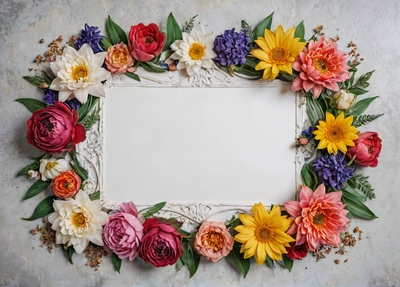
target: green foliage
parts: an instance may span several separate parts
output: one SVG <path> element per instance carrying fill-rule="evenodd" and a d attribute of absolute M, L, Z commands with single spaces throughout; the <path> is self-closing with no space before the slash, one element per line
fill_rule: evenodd
<path fill-rule="evenodd" d="M 36 219 L 41 218 L 53 212 L 54 212 L 53 203 L 53 201 L 57 198 L 54 196 L 49 196 L 43 200 L 38 204 L 30 218 L 22 218 L 23 220 L 32 221 Z"/>
<path fill-rule="evenodd" d="M 112 46 L 112 43 L 108 40 L 109 39 L 105 37 L 101 39 L 100 42 L 101 47 L 106 51 L 108 48 Z"/>
<path fill-rule="evenodd" d="M 292 269 L 294 261 L 290 259 L 285 255 L 287 254 L 282 254 L 282 258 L 283 258 L 282 264 L 284 267 L 285 268 L 290 272 Z"/>
<path fill-rule="evenodd" d="M 312 125 L 314 125 L 318 124 L 319 120 L 324 120 L 325 118 L 325 113 L 318 99 L 314 99 L 311 95 L 312 94 L 307 93 L 306 104 L 306 109 L 308 117 Z M 321 100 L 323 99 L 320 96 Z"/>
<path fill-rule="evenodd" d="M 361 76 L 360 77 L 357 81 L 355 85 L 355 87 L 362 89 L 368 88 L 369 84 L 368 82 L 374 72 L 374 70 L 373 70 Z"/>
<path fill-rule="evenodd" d="M 160 66 L 158 65 L 156 65 L 150 62 L 140 62 L 140 66 L 141 66 L 148 71 L 152 72 L 161 73 L 166 72 L 166 70 Z"/>
<path fill-rule="evenodd" d="M 82 167 L 79 162 L 77 158 L 77 154 L 75 148 L 72 152 L 72 158 L 74 162 L 73 168 L 74 170 L 82 179 L 84 181 L 88 179 L 88 174 L 87 170 Z"/>
<path fill-rule="evenodd" d="M 166 205 L 166 201 L 162 202 L 156 204 L 152 207 L 148 209 L 144 214 L 143 212 L 143 216 L 144 218 L 148 218 L 150 217 L 154 214 L 158 212 L 160 210 Z"/>
<path fill-rule="evenodd" d="M 296 28 L 294 36 L 296 38 L 300 38 L 300 42 L 305 42 L 305 32 L 304 21 L 301 21 L 299 25 Z"/>
<path fill-rule="evenodd" d="M 267 255 L 265 263 L 268 268 L 273 269 L 275 268 L 274 261 Z"/>
<path fill-rule="evenodd" d="M 73 245 L 69 246 L 66 250 L 65 248 L 67 258 L 71 265 L 73 265 L 72 257 L 75 251 Z"/>
<path fill-rule="evenodd" d="M 175 218 L 168 218 L 168 219 L 166 218 L 158 217 L 158 221 L 159 223 L 163 223 L 171 226 L 177 229 L 181 228 L 182 226 L 182 222 L 179 221 Z M 179 230 L 178 231 L 179 233 Z"/>
<path fill-rule="evenodd" d="M 98 105 L 89 115 L 88 114 L 82 122 L 82 124 L 85 128 L 85 130 L 89 130 L 96 122 L 100 120 L 100 113 L 101 109 Z"/>
<path fill-rule="evenodd" d="M 301 170 L 301 178 L 303 183 L 307 186 L 313 190 L 315 190 L 319 184 L 319 178 L 312 165 L 313 162 L 311 161 L 307 162 L 309 163 L 304 164 Z"/>
<path fill-rule="evenodd" d="M 364 204 L 360 201 L 353 199 L 347 198 L 343 196 L 342 201 L 346 206 L 345 208 L 354 216 L 356 216 L 365 219 L 374 219 L 378 217 Z"/>
<path fill-rule="evenodd" d="M 252 28 L 251 27 L 245 20 L 241 20 L 241 31 L 242 31 L 246 34 L 244 35 L 250 36 L 252 32 Z"/>
<path fill-rule="evenodd" d="M 112 253 L 112 262 L 117 272 L 120 273 L 120 269 L 122 264 L 122 260 L 114 253 Z"/>
<path fill-rule="evenodd" d="M 42 69 L 41 73 L 43 80 L 49 85 L 51 84 L 54 78 L 50 76 L 43 70 Z"/>
<path fill-rule="evenodd" d="M 199 15 L 194 15 L 196 16 L 191 17 L 189 21 L 186 21 L 182 29 L 182 32 L 184 32 L 188 33 L 192 31 L 194 24 L 195 18 Z M 181 37 L 180 39 L 182 39 Z"/>
<path fill-rule="evenodd" d="M 375 114 L 371 115 L 361 115 L 353 119 L 353 126 L 357 127 L 368 124 L 369 123 L 375 120 L 384 115 L 385 114 L 380 114 L 374 115 Z"/>
<path fill-rule="evenodd" d="M 108 14 L 108 18 L 106 22 L 106 32 L 110 41 L 114 45 L 118 44 L 122 42 L 127 45 L 128 45 L 128 42 L 126 34 L 124 30 L 113 21 L 109 15 Z"/>
<path fill-rule="evenodd" d="M 38 169 L 40 165 L 39 161 L 34 161 L 34 162 L 26 166 L 18 172 L 17 176 L 26 175 L 28 175 L 29 170 L 34 170 Z"/>
<path fill-rule="evenodd" d="M 95 192 L 89 196 L 90 200 L 96 200 L 100 199 L 100 191 L 97 191 Z"/>
<path fill-rule="evenodd" d="M 38 110 L 42 109 L 47 106 L 46 105 L 44 102 L 34 99 L 30 98 L 21 98 L 14 100 L 22 104 L 32 113 L 33 113 Z"/>
<path fill-rule="evenodd" d="M 251 38 L 253 42 L 255 39 L 256 41 L 257 37 L 264 37 L 265 29 L 266 29 L 270 30 L 271 28 L 273 17 L 274 12 L 273 12 L 268 16 L 255 27 L 251 34 Z"/>
<path fill-rule="evenodd" d="M 97 103 L 98 103 L 99 99 L 98 97 L 94 97 L 90 95 L 88 95 L 88 98 L 86 102 L 77 110 L 79 117 L 78 121 L 80 122 L 78 123 L 83 123 L 85 119 L 90 112 Z"/>
<path fill-rule="evenodd" d="M 366 198 L 370 199 L 370 200 L 375 198 L 374 189 L 371 185 L 368 180 L 368 178 L 370 177 L 359 174 L 356 175 L 347 181 L 348 185 L 365 195 Z"/>
<path fill-rule="evenodd" d="M 26 200 L 33 197 L 37 195 L 47 188 L 50 185 L 51 181 L 51 180 L 44 181 L 40 180 L 38 180 L 29 188 L 23 199 L 24 200 Z"/>
<path fill-rule="evenodd" d="M 130 72 L 126 72 L 125 75 L 139 82 L 141 81 L 139 76 L 135 74 Z"/>
<path fill-rule="evenodd" d="M 45 83 L 46 84 L 48 84 L 43 76 L 33 76 L 35 77 L 27 76 L 23 76 L 23 80 L 24 79 L 30 83 L 40 88 L 41 85 Z"/>
<path fill-rule="evenodd" d="M 194 247 L 194 235 L 190 240 L 185 238 L 182 239 L 183 254 L 185 255 L 180 258 L 184 257 L 185 258 L 181 260 L 181 265 L 186 259 L 186 264 L 189 270 L 190 276 L 190 278 L 193 277 L 197 270 L 200 263 L 200 254 L 198 254 Z"/>
<path fill-rule="evenodd" d="M 167 19 L 167 34 L 166 41 L 164 46 L 163 51 L 169 50 L 172 43 L 177 40 L 181 40 L 182 38 L 182 32 L 173 15 L 171 11 Z M 193 18 L 194 21 L 194 19 L 197 15 Z M 193 22 L 192 25 L 191 27 L 193 27 Z"/>
<path fill-rule="evenodd" d="M 244 255 L 240 253 L 240 247 L 238 242 L 235 242 L 233 248 L 229 254 L 228 254 L 227 258 L 233 265 L 243 276 L 245 278 L 247 275 L 249 271 L 250 267 L 250 259 L 244 259 Z"/>
<path fill-rule="evenodd" d="M 347 113 L 347 115 L 351 115 L 354 117 L 360 116 L 368 107 L 378 96 L 373 97 L 368 98 L 358 101 Z"/>

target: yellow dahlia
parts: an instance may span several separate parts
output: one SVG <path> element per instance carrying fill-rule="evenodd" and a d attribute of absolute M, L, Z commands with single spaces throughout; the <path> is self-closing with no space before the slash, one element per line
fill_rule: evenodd
<path fill-rule="evenodd" d="M 285 33 L 281 25 L 276 29 L 275 33 L 267 29 L 265 29 L 264 37 L 259 37 L 254 41 L 261 49 L 253 49 L 251 52 L 252 55 L 261 60 L 254 69 L 259 70 L 264 70 L 263 75 L 264 80 L 268 79 L 272 80 L 276 78 L 280 71 L 292 74 L 292 64 L 301 51 L 305 46 L 307 42 L 300 42 L 300 38 L 294 38 L 295 28 L 291 28 Z"/>
<path fill-rule="evenodd" d="M 249 258 L 254 256 L 257 263 L 261 265 L 265 262 L 267 254 L 272 260 L 282 260 L 282 255 L 287 253 L 285 247 L 290 247 L 289 243 L 295 241 L 291 236 L 285 233 L 293 222 L 285 216 L 281 216 L 281 211 L 279 206 L 273 206 L 272 211 L 267 211 L 261 203 L 259 203 L 252 206 L 253 216 L 246 214 L 239 214 L 239 218 L 243 224 L 235 227 L 235 230 L 239 232 L 234 239 L 242 244 L 240 252 L 244 254 L 244 258 Z"/>
<path fill-rule="evenodd" d="M 339 150 L 345 154 L 346 154 L 347 150 L 347 146 L 355 146 L 354 142 L 358 137 L 358 131 L 353 125 L 352 127 L 353 116 L 351 116 L 344 118 L 344 113 L 340 113 L 336 119 L 330 112 L 326 112 L 326 121 L 319 121 L 319 125 L 315 126 L 318 128 L 312 133 L 315 135 L 315 139 L 320 141 L 316 149 L 322 149 L 327 148 L 328 153 L 336 155 Z"/>

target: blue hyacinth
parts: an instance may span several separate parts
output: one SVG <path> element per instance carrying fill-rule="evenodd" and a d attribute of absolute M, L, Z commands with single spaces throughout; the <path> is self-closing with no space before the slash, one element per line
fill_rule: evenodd
<path fill-rule="evenodd" d="M 344 187 L 344 185 L 353 175 L 355 168 L 351 168 L 347 166 L 348 162 L 345 158 L 345 154 L 340 152 L 336 155 L 323 156 L 314 160 L 313 163 L 314 170 L 316 171 L 320 179 L 325 186 L 330 187 L 335 190 L 339 190 Z"/>
<path fill-rule="evenodd" d="M 99 34 L 102 32 L 100 31 L 99 27 L 95 26 L 90 26 L 87 24 L 85 24 L 85 28 L 86 29 L 82 30 L 81 37 L 77 39 L 78 40 L 74 43 L 77 50 L 78 49 L 79 50 L 83 44 L 88 43 L 92 49 L 94 53 L 102 52 L 104 51 L 100 44 L 101 39 L 105 37 Z"/>
<path fill-rule="evenodd" d="M 47 106 L 53 105 L 57 100 L 58 102 L 58 91 L 55 91 L 50 89 L 46 89 L 45 91 L 44 100 Z M 75 98 L 73 98 L 73 99 L 65 101 L 65 105 L 66 103 L 71 109 L 76 110 L 80 108 L 81 107 L 81 103 Z"/>
<path fill-rule="evenodd" d="M 214 42 L 214 50 L 217 56 L 214 61 L 223 66 L 238 65 L 243 65 L 246 61 L 246 57 L 249 52 L 250 48 L 250 37 L 243 32 L 235 32 L 234 28 L 231 30 L 227 30 L 221 35 L 217 36 Z"/>

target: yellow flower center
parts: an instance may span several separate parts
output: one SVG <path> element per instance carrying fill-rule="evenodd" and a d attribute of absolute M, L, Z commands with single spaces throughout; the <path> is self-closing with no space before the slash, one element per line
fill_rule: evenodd
<path fill-rule="evenodd" d="M 112 55 L 112 60 L 113 62 L 118 64 L 123 65 L 127 63 L 127 58 L 125 53 L 119 50 L 116 50 Z"/>
<path fill-rule="evenodd" d="M 285 49 L 280 47 L 276 47 L 271 50 L 269 55 L 270 57 L 273 61 L 278 63 L 285 62 L 287 57 L 288 51 Z"/>
<path fill-rule="evenodd" d="M 313 66 L 317 69 L 322 73 L 325 73 L 328 69 L 327 63 L 326 63 L 325 59 L 321 58 L 318 58 L 313 60 Z"/>
<path fill-rule="evenodd" d="M 85 65 L 79 65 L 72 68 L 72 70 L 71 75 L 74 80 L 78 82 L 81 79 L 83 79 L 87 77 L 89 73 L 89 70 L 87 66 Z"/>
<path fill-rule="evenodd" d="M 202 45 L 197 43 L 194 43 L 190 46 L 189 51 L 189 56 L 194 60 L 198 60 L 202 58 L 205 54 L 205 46 Z"/>
<path fill-rule="evenodd" d="M 261 225 L 256 228 L 256 232 L 255 233 L 257 241 L 265 243 L 265 242 L 269 242 L 273 237 L 274 233 L 272 229 L 269 226 L 265 225 Z"/>
<path fill-rule="evenodd" d="M 59 163 L 55 162 L 50 162 L 46 163 L 45 169 L 52 169 Z"/>
<path fill-rule="evenodd" d="M 338 142 L 342 140 L 343 138 L 343 131 L 338 127 L 329 127 L 326 133 L 326 138 L 331 142 Z"/>
<path fill-rule="evenodd" d="M 326 218 L 325 217 L 322 213 L 318 213 L 314 216 L 313 221 L 313 222 L 316 227 L 319 227 L 323 226 L 324 223 Z"/>
<path fill-rule="evenodd" d="M 214 251 L 218 251 L 222 249 L 223 245 L 223 238 L 221 235 L 221 234 L 214 232 L 209 232 L 206 236 L 205 240 L 208 244 Z"/>
<path fill-rule="evenodd" d="M 76 228 L 85 228 L 87 224 L 87 219 L 84 213 L 74 213 L 71 219 L 71 221 L 72 225 Z"/>

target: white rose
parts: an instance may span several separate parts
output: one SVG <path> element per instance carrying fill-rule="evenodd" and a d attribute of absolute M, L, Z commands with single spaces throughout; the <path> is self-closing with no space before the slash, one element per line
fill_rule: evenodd
<path fill-rule="evenodd" d="M 334 94 L 333 97 L 335 99 L 334 103 L 335 102 L 336 109 L 343 110 L 347 110 L 352 107 L 355 103 L 356 100 L 354 94 L 350 93 L 348 93 L 344 90 L 340 90 L 340 91 Z"/>
<path fill-rule="evenodd" d="M 45 159 L 41 159 L 40 162 L 39 172 L 41 173 L 41 179 L 42 181 L 46 181 L 48 179 L 52 179 L 56 176 L 61 172 L 72 169 L 71 166 L 67 160 L 63 159 L 58 159 L 51 157 L 53 158 Z"/>

